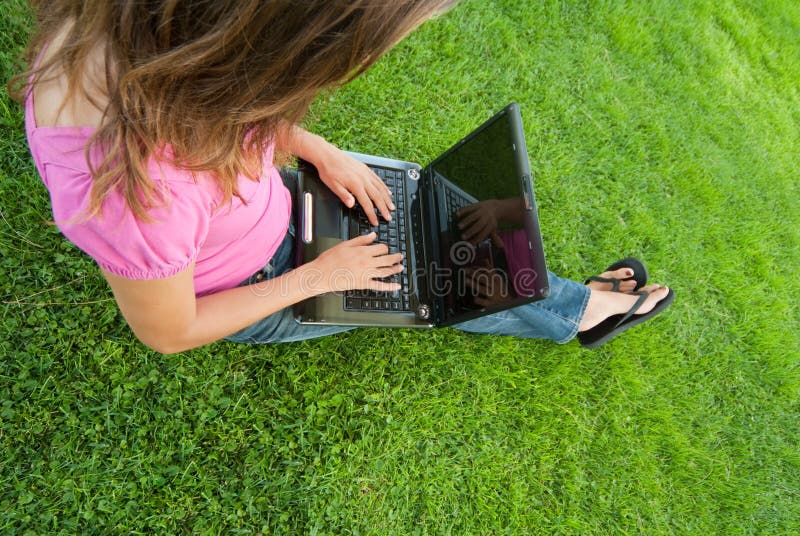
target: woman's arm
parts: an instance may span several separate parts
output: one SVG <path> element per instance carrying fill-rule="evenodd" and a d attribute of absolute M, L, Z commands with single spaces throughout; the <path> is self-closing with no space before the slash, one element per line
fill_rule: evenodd
<path fill-rule="evenodd" d="M 376 235 L 370 234 L 343 242 L 321 254 L 315 261 L 301 266 L 279 277 L 253 285 L 231 289 L 198 298 L 194 296 L 193 265 L 171 277 L 152 280 L 127 279 L 104 270 L 103 274 L 110 285 L 123 316 L 139 339 L 149 347 L 162 353 L 176 353 L 216 341 L 300 301 L 326 292 L 368 288 L 385 291 L 398 290 L 400 285 L 377 280 L 397 273 L 403 269 L 401 254 L 389 255 L 385 244 L 373 244 Z M 276 148 L 307 160 L 316 166 L 322 180 L 350 207 L 357 199 L 375 225 L 378 220 L 372 208 L 374 202 L 386 220 L 391 218 L 389 211 L 394 209 L 387 187 L 368 168 L 321 138 L 298 127 L 285 124 L 276 138 Z"/>
<path fill-rule="evenodd" d="M 364 164 L 354 159 L 321 137 L 307 131 L 296 125 L 283 123 L 279 129 L 275 144 L 277 150 L 294 155 L 313 164 L 317 169 L 322 180 L 341 200 L 347 207 L 353 207 L 356 199 L 365 212 L 372 225 L 378 225 L 378 219 L 374 211 L 376 207 L 385 220 L 391 220 L 390 212 L 396 208 L 391 199 L 391 192 L 382 181 Z"/>
<path fill-rule="evenodd" d="M 190 349 L 221 339 L 266 316 L 316 294 L 302 287 L 303 270 L 294 270 L 282 276 L 259 284 L 257 289 L 253 286 L 240 287 L 197 298 L 194 294 L 193 265 L 173 276 L 161 279 L 147 280 L 128 279 L 103 271 L 121 311 L 129 325 L 141 342 L 159 352 L 168 354 Z"/>
<path fill-rule="evenodd" d="M 131 280 L 103 271 L 123 315 L 134 332 L 143 343 L 156 351 L 167 354 L 188 350 L 223 338 L 269 315 L 305 299 L 327 292 L 363 288 L 385 291 L 399 290 L 399 284 L 376 280 L 402 271 L 402 254 L 388 255 L 388 248 L 382 244 L 373 244 L 375 237 L 374 233 L 343 242 L 321 254 L 316 260 L 292 270 L 281 276 L 249 286 L 235 288 L 195 299 L 193 281 L 193 265 L 171 277 L 152 280 Z"/>

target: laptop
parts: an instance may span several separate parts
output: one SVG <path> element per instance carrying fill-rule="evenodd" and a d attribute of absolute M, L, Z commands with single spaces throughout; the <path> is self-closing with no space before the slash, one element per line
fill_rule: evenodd
<path fill-rule="evenodd" d="M 548 277 L 520 111 L 517 103 L 511 103 L 425 167 L 412 162 L 356 153 L 348 153 L 365 164 L 393 190 L 396 209 L 389 223 L 379 216 L 380 226 L 372 227 L 360 206 L 346 207 L 319 178 L 313 166 L 301 161 L 298 172 L 298 224 L 296 256 L 298 265 L 314 260 L 319 254 L 342 241 L 373 231 L 377 233 L 376 242 L 387 243 L 390 252 L 404 252 L 405 270 L 385 280 L 401 283 L 401 291 L 353 290 L 314 297 L 297 304 L 294 311 L 299 323 L 397 327 L 436 327 L 452 325 L 545 298 L 549 293 Z"/>

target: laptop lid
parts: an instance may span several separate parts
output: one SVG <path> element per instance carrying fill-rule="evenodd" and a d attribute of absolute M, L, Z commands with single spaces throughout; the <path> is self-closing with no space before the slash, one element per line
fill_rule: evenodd
<path fill-rule="evenodd" d="M 518 105 L 511 103 L 427 166 L 424 173 L 435 214 L 432 224 L 432 262 L 428 267 L 429 290 L 432 296 L 434 320 L 437 325 L 449 325 L 514 307 L 546 297 L 549 293 L 547 272 L 522 122 Z M 456 199 L 460 193 L 463 208 L 448 216 L 448 195 Z"/>

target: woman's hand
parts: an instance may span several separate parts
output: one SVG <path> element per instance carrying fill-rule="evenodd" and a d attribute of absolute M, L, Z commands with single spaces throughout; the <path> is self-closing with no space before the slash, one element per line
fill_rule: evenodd
<path fill-rule="evenodd" d="M 379 280 L 401 272 L 405 268 L 399 263 L 404 259 L 401 253 L 389 254 L 387 245 L 373 242 L 377 236 L 374 232 L 342 242 L 320 254 L 317 258 L 304 266 L 307 270 L 308 277 L 314 278 L 308 281 L 315 292 L 333 292 L 357 289 L 369 289 L 388 292 L 400 290 L 400 284 Z"/>
<path fill-rule="evenodd" d="M 496 270 L 489 268 L 488 263 L 482 267 L 477 269 L 470 267 L 464 269 L 465 284 L 471 291 L 473 299 L 475 304 L 481 307 L 489 307 L 500 304 L 507 300 L 510 296 L 507 279 L 504 274 Z"/>
<path fill-rule="evenodd" d="M 351 157 L 319 136 L 309 132 L 296 125 L 282 123 L 278 130 L 275 142 L 277 150 L 287 152 L 311 163 L 315 166 L 322 180 L 341 200 L 347 207 L 352 208 L 357 200 L 371 224 L 376 227 L 379 223 L 375 210 L 376 207 L 385 220 L 391 220 L 390 211 L 396 210 L 391 198 L 391 192 L 382 180 L 375 175 L 366 165 Z"/>
<path fill-rule="evenodd" d="M 495 200 L 486 200 L 469 205 L 457 211 L 455 216 L 458 220 L 458 227 L 461 232 L 461 238 L 474 244 L 478 244 L 485 239 L 491 237 L 493 243 L 498 247 L 503 248 L 502 241 L 497 233 L 498 227 L 498 208 L 499 203 Z"/>
<path fill-rule="evenodd" d="M 320 178 L 341 200 L 347 207 L 352 208 L 357 200 L 372 225 L 376 226 L 379 222 L 375 210 L 376 207 L 385 220 L 391 220 L 390 211 L 396 210 L 391 198 L 392 193 L 382 180 L 363 163 L 351 157 L 337 148 L 331 146 L 331 150 L 327 151 L 325 156 L 315 162 Z"/>

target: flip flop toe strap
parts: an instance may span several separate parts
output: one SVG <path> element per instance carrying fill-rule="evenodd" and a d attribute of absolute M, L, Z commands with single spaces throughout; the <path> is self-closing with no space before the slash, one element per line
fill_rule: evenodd
<path fill-rule="evenodd" d="M 647 299 L 650 294 L 648 291 L 639 290 L 632 293 L 640 296 L 635 303 L 623 317 L 616 325 L 614 329 L 615 329 L 626 322 L 634 315 Z"/>
<path fill-rule="evenodd" d="M 612 283 L 612 291 L 617 292 L 620 286 L 621 280 L 616 278 L 609 278 L 597 276 L 593 276 L 588 278 L 586 282 L 592 281 L 604 283 Z"/>

